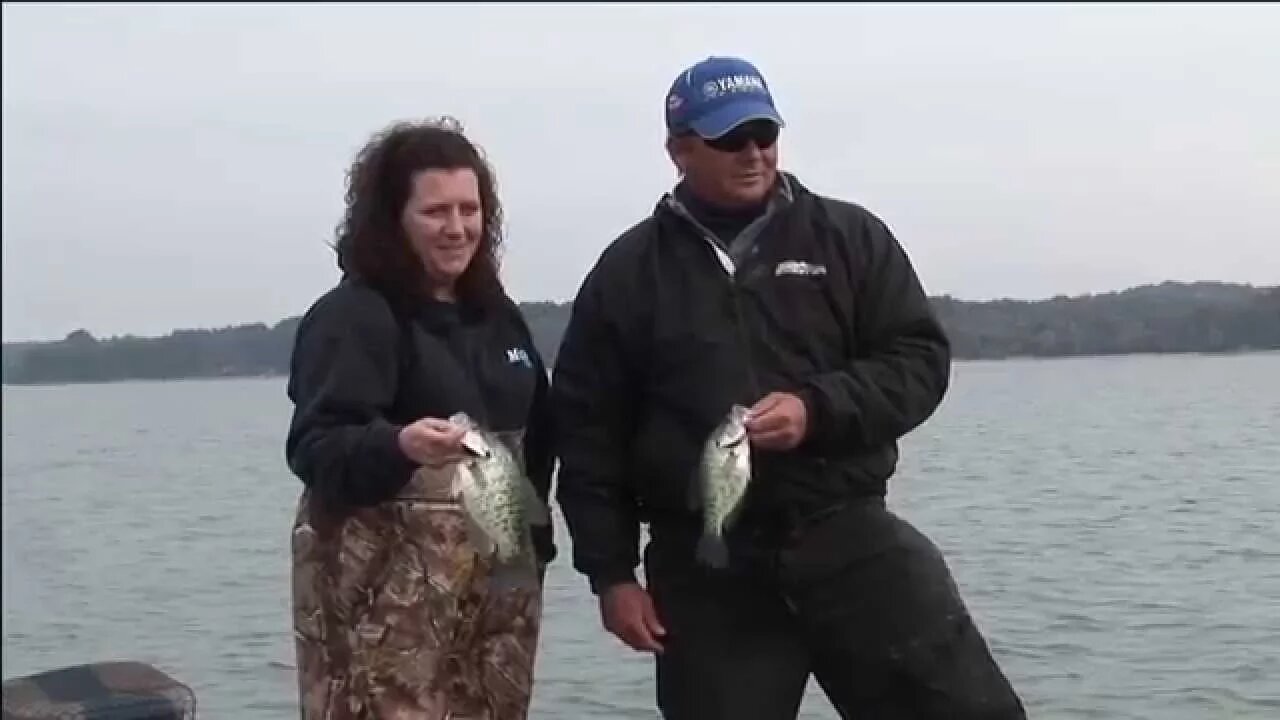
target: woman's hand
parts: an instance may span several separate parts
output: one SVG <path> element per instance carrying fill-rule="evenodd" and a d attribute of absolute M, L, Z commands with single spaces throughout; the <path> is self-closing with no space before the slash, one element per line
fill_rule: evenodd
<path fill-rule="evenodd" d="M 464 459 L 466 451 L 461 442 L 466 430 L 445 420 L 428 417 L 419 420 L 402 428 L 397 436 L 400 450 L 410 459 L 422 465 L 430 467 L 439 467 Z"/>

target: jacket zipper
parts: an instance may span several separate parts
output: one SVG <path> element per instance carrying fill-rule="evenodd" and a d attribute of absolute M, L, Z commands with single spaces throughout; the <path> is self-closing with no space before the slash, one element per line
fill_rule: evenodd
<path fill-rule="evenodd" d="M 741 303 L 742 289 L 735 264 L 727 252 L 705 228 L 692 217 L 682 212 L 681 214 L 697 229 L 705 243 L 709 246 L 725 273 L 732 302 L 734 314 L 733 319 L 739 346 L 746 358 L 746 367 L 750 391 L 755 399 L 759 400 L 762 395 L 762 390 L 756 370 L 756 363 L 751 342 L 746 330 L 746 325 Z"/>
<path fill-rule="evenodd" d="M 746 358 L 748 381 L 753 396 L 758 401 L 762 396 L 762 389 L 756 369 L 756 361 L 751 342 L 747 332 L 741 299 L 744 290 L 739 280 L 738 268 L 726 249 L 717 242 L 715 236 L 685 209 L 683 205 L 673 198 L 669 198 L 667 207 L 684 219 L 694 228 L 709 247 L 724 271 L 729 284 L 734 314 L 734 323 L 739 346 Z M 766 212 L 766 216 L 755 221 L 764 223 L 754 232 L 757 238 L 762 234 L 766 226 L 774 220 L 771 210 Z M 744 258 L 744 262 L 750 262 L 750 253 Z"/>

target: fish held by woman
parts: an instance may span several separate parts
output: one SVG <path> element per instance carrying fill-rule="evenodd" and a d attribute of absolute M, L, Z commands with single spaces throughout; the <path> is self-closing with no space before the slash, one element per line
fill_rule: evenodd
<path fill-rule="evenodd" d="M 549 507 L 539 496 L 517 456 L 519 440 L 504 441 L 502 434 L 483 429 L 462 412 L 450 418 L 451 422 L 467 429 L 462 442 L 469 455 L 458 464 L 454 474 L 452 490 L 464 509 L 470 535 L 480 555 L 492 560 L 500 568 L 513 565 L 533 567 L 534 561 L 531 527 L 551 525 Z"/>

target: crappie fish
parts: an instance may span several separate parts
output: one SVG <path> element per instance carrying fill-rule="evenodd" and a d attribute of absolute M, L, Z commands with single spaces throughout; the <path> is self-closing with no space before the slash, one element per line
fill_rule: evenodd
<path fill-rule="evenodd" d="M 539 497 L 511 446 L 502 440 L 499 434 L 482 429 L 462 412 L 449 419 L 455 424 L 467 428 L 462 442 L 471 455 L 458 464 L 453 481 L 453 493 L 461 502 L 468 520 L 469 534 L 481 555 L 495 558 L 499 565 L 532 559 L 532 543 L 530 529 L 532 525 L 546 526 L 551 523 L 549 508 Z"/>
<path fill-rule="evenodd" d="M 738 516 L 751 479 L 750 449 L 745 424 L 748 408 L 736 404 L 705 442 L 698 469 L 696 487 L 696 502 L 701 507 L 703 519 L 703 533 L 697 548 L 697 559 L 717 569 L 728 566 L 728 549 L 725 539 L 726 532 Z"/>

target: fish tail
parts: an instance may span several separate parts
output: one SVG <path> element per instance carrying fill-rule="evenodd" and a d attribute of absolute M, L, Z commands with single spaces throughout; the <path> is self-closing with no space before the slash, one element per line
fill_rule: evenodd
<path fill-rule="evenodd" d="M 698 559 L 703 563 L 712 567 L 720 569 L 727 567 L 729 559 L 728 547 L 722 535 L 710 533 L 706 533 L 699 540 L 696 553 Z"/>
<path fill-rule="evenodd" d="M 725 515 L 723 522 L 723 528 L 731 528 L 735 526 L 742 514 L 745 504 L 741 498 L 729 510 Z"/>

